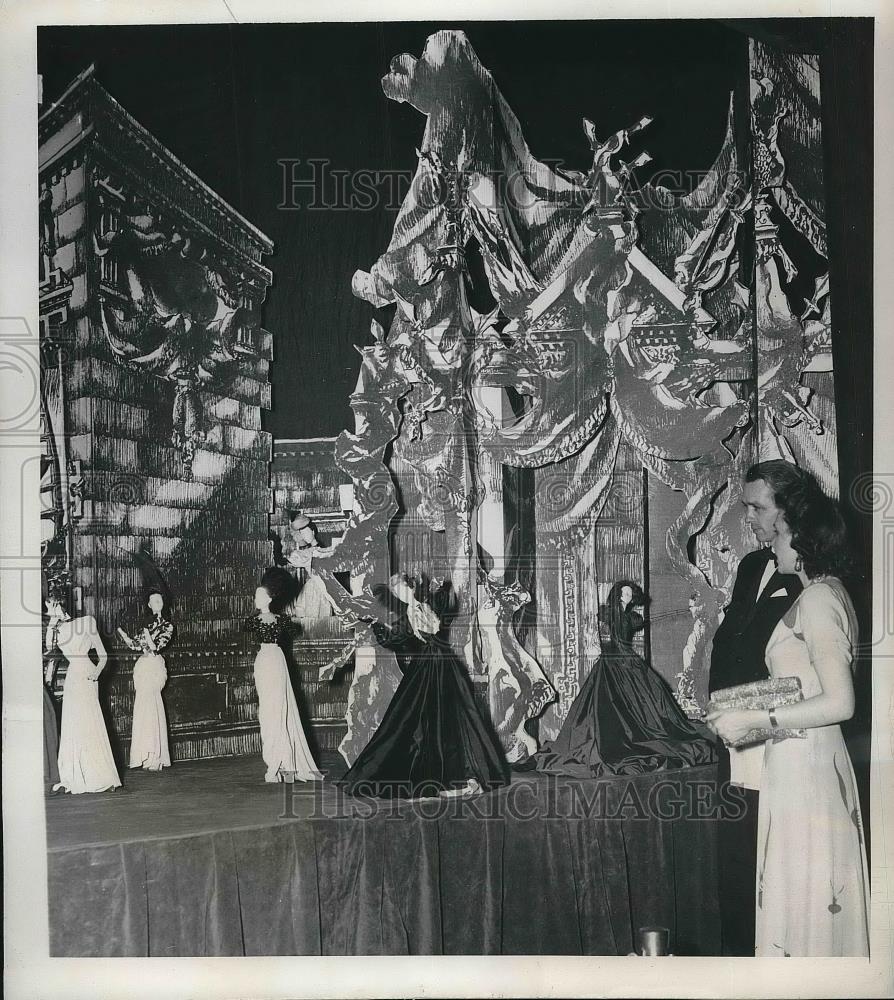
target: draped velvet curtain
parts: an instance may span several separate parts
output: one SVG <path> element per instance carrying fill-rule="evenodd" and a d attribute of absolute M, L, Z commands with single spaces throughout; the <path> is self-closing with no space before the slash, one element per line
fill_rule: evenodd
<path fill-rule="evenodd" d="M 705 790 L 716 776 L 713 766 L 620 781 L 582 782 L 539 778 L 516 783 L 480 800 L 452 803 L 450 811 L 433 818 L 425 804 L 379 807 L 352 803 L 345 812 L 252 828 L 117 843 L 58 846 L 49 852 L 51 954 L 55 956 L 152 956 L 454 954 L 625 954 L 632 950 L 640 925 L 669 926 L 676 954 L 717 954 L 719 949 L 715 827 Z"/>

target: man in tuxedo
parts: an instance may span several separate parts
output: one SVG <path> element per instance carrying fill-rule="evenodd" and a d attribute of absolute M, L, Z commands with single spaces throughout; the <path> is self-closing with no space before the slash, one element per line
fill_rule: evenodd
<path fill-rule="evenodd" d="M 802 588 L 798 577 L 778 574 L 772 552 L 769 547 L 745 555 L 738 566 L 732 597 L 713 639 L 709 680 L 709 692 L 768 678 L 764 652 L 771 634 Z M 719 824 L 719 864 L 722 948 L 725 956 L 754 956 L 757 831 L 759 784 L 764 748 L 763 744 L 736 750 L 731 747 L 720 763 L 720 780 L 735 787 L 732 797 L 743 806 L 740 815 L 722 819 Z M 778 495 L 793 484 L 800 473 L 796 466 L 784 461 L 776 460 L 756 464 L 747 471 L 743 491 L 746 523 L 762 545 L 768 546 L 774 538 L 781 513 L 775 502 Z"/>

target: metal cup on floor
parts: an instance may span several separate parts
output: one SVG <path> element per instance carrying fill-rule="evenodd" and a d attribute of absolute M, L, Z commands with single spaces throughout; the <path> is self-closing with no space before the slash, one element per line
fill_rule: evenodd
<path fill-rule="evenodd" d="M 649 926 L 639 928 L 638 949 L 638 955 L 646 957 L 653 957 L 668 956 L 669 950 L 670 933 L 668 928 L 659 926 Z"/>

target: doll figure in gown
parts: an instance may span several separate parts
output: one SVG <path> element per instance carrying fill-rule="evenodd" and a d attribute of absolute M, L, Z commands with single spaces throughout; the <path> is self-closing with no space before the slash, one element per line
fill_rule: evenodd
<path fill-rule="evenodd" d="M 295 570 L 295 577 L 301 589 L 287 610 L 290 616 L 299 619 L 316 619 L 332 617 L 333 609 L 325 585 L 313 567 L 313 561 L 317 554 L 326 550 L 320 545 L 313 522 L 299 510 L 290 513 L 290 529 L 282 543 L 282 552 L 285 562 Z"/>
<path fill-rule="evenodd" d="M 254 662 L 254 678 L 258 699 L 258 713 L 263 759 L 266 767 L 265 782 L 288 782 L 321 780 L 323 776 L 316 766 L 304 733 L 294 692 L 292 688 L 285 656 L 279 644 L 283 637 L 292 630 L 292 622 L 281 610 L 287 602 L 293 582 L 286 570 L 274 566 L 266 572 L 255 594 L 256 614 L 245 621 L 244 631 L 255 637 L 261 644 Z"/>
<path fill-rule="evenodd" d="M 71 618 L 66 610 L 64 595 L 51 591 L 45 603 L 49 619 L 46 643 L 47 652 L 57 649 L 68 663 L 63 692 L 61 727 L 58 758 L 59 787 L 74 794 L 102 792 L 119 787 L 121 783 L 114 760 L 98 696 L 98 679 L 107 661 L 107 655 L 93 616 Z M 91 653 L 95 655 L 97 662 L 92 662 Z"/>
<path fill-rule="evenodd" d="M 165 615 L 165 601 L 162 592 L 155 590 L 148 594 L 147 602 L 150 615 L 137 637 L 133 638 L 120 627 L 117 631 L 128 647 L 141 652 L 133 667 L 134 700 L 129 767 L 141 767 L 150 771 L 160 771 L 171 763 L 169 750 L 166 717 L 161 692 L 167 680 L 166 662 L 160 652 L 169 645 L 174 632 L 174 625 Z"/>
<path fill-rule="evenodd" d="M 45 792 L 51 795 L 60 794 L 64 792 L 59 780 L 58 763 L 59 740 L 58 721 L 52 691 L 52 687 L 58 659 L 61 655 L 57 648 L 45 649 L 44 658 L 43 714 L 44 756 L 44 780 Z"/>
<path fill-rule="evenodd" d="M 417 592 L 404 575 L 391 578 L 390 593 L 402 609 L 391 626 L 367 616 L 377 641 L 395 653 L 403 677 L 374 735 L 340 782 L 353 795 L 389 798 L 419 798 L 474 795 L 509 782 L 508 768 L 498 738 L 476 702 L 469 674 L 446 640 L 444 617 L 450 612 L 450 585 L 445 585 L 431 596 L 432 606 L 422 602 L 426 587 L 420 583 Z"/>
<path fill-rule="evenodd" d="M 644 618 L 637 608 L 642 608 L 647 600 L 638 584 L 622 580 L 612 587 L 603 611 L 608 634 L 601 654 L 581 688 L 556 739 L 542 747 L 527 766 L 532 769 L 581 778 L 636 774 L 706 764 L 717 760 L 714 740 L 707 728 L 690 721 L 677 703 L 667 683 L 633 648 L 634 634 L 644 627 Z"/>

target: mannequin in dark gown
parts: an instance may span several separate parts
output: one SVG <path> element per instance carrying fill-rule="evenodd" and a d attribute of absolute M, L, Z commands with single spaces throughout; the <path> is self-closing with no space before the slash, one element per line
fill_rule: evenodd
<path fill-rule="evenodd" d="M 475 794 L 509 782 L 509 774 L 501 746 L 491 726 L 476 703 L 469 674 L 445 638 L 446 627 L 429 606 L 417 601 L 406 579 L 393 578 L 391 588 L 402 609 L 391 626 L 370 619 L 377 642 L 394 652 L 403 677 L 375 733 L 340 783 L 352 794 L 388 798 L 417 798 L 456 794 Z M 439 612 L 448 610 L 440 602 Z M 436 594 L 432 603 L 439 604 Z"/>
<path fill-rule="evenodd" d="M 44 756 L 44 783 L 46 794 L 60 794 L 64 791 L 59 786 L 58 756 L 59 746 L 58 719 L 51 689 L 58 659 L 60 655 L 55 648 L 50 648 L 44 654 L 43 716 Z"/>
<path fill-rule="evenodd" d="M 646 602 L 641 587 L 626 580 L 613 585 L 603 612 L 609 635 L 602 652 L 576 698 L 556 739 L 546 744 L 532 759 L 537 770 L 583 778 L 638 774 L 710 763 L 716 759 L 715 745 L 708 730 L 688 720 L 674 698 L 669 685 L 633 649 L 634 634 L 645 626 L 639 610 Z"/>

